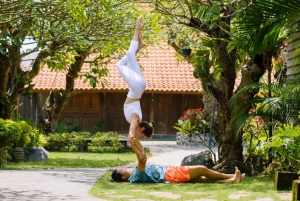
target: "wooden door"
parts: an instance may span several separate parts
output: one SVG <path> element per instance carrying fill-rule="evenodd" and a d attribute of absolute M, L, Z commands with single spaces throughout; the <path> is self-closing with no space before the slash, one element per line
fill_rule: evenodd
<path fill-rule="evenodd" d="M 65 107 L 61 115 L 60 122 L 68 122 L 72 123 L 72 122 L 84 130 L 89 131 L 93 131 L 93 127 L 98 124 L 103 120 L 101 116 L 101 109 L 102 109 L 100 101 L 100 97 L 98 93 L 81 93 L 73 96 L 73 97 Z"/>

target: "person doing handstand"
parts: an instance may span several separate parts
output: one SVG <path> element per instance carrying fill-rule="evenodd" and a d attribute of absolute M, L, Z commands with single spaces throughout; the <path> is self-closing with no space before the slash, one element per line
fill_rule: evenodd
<path fill-rule="evenodd" d="M 215 171 L 209 169 L 204 166 L 200 165 L 192 166 L 172 166 L 150 165 L 146 165 L 147 160 L 146 153 L 143 151 L 144 149 L 140 142 L 138 138 L 130 138 L 129 142 L 138 159 L 138 164 L 136 168 L 132 169 L 116 169 L 112 171 L 111 177 L 111 181 L 120 182 L 143 183 L 158 183 L 162 182 L 167 183 L 201 182 L 222 183 L 240 183 L 243 177 L 237 167 L 235 169 L 235 174 L 225 174 Z"/>
<path fill-rule="evenodd" d="M 149 123 L 146 121 L 142 121 L 142 113 L 140 103 L 140 99 L 146 87 L 146 83 L 141 71 L 140 67 L 137 61 L 136 56 L 137 51 L 145 46 L 143 42 L 141 31 L 144 27 L 142 20 L 142 16 L 140 16 L 137 22 L 135 32 L 131 41 L 130 46 L 126 54 L 117 64 L 117 68 L 124 80 L 129 86 L 129 91 L 126 99 L 124 105 L 124 114 L 126 119 L 130 124 L 128 138 L 138 137 L 139 138 L 150 138 L 153 132 L 155 126 L 155 122 Z"/>

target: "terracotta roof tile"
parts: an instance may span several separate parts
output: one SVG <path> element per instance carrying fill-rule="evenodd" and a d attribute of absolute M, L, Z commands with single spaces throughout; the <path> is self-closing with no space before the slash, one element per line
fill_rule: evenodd
<path fill-rule="evenodd" d="M 201 89 L 201 82 L 193 77 L 193 67 L 186 62 L 181 64 L 177 64 L 174 50 L 165 43 L 163 43 L 163 48 L 156 46 L 151 46 L 147 48 L 148 53 L 146 56 L 141 55 L 138 59 L 140 64 L 142 67 L 142 72 L 146 80 L 147 86 L 145 93 L 149 92 L 160 93 L 176 93 L 197 94 Z M 75 90 L 78 91 L 87 90 L 93 92 L 128 92 L 128 86 L 123 80 L 116 68 L 116 61 L 112 61 L 108 66 L 109 74 L 105 79 L 107 80 L 107 86 L 103 89 L 100 83 L 94 90 L 88 83 L 89 82 L 83 83 L 83 79 L 78 78 L 75 82 Z M 52 72 L 45 66 L 38 75 L 33 79 L 34 87 L 34 91 L 38 91 L 63 90 L 65 85 L 65 73 L 61 72 Z M 84 64 L 83 71 L 89 70 L 89 64 Z"/>

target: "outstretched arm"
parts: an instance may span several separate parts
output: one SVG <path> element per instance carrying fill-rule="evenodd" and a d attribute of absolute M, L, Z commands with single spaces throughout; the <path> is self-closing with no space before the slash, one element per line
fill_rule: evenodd
<path fill-rule="evenodd" d="M 139 170 L 144 172 L 147 160 L 146 152 L 145 152 L 144 148 L 137 137 L 130 137 L 129 140 L 131 147 L 135 153 L 137 157 L 138 161 L 138 165 L 137 167 Z"/>
<path fill-rule="evenodd" d="M 129 131 L 128 138 L 137 137 L 139 137 L 136 134 L 136 130 L 139 126 L 139 116 L 137 114 L 133 113 L 131 116 L 131 121 Z"/>

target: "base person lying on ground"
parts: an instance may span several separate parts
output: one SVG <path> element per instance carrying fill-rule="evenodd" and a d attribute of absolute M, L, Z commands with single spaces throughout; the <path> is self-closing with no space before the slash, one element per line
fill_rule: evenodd
<path fill-rule="evenodd" d="M 111 177 L 112 181 L 120 182 L 143 183 L 156 183 L 161 182 L 170 183 L 197 182 L 225 183 L 240 183 L 243 177 L 237 167 L 235 169 L 235 174 L 225 174 L 211 170 L 205 167 L 200 165 L 192 166 L 172 166 L 150 165 L 146 165 L 147 159 L 146 154 L 143 147 L 140 142 L 137 138 L 130 138 L 129 140 L 130 144 L 138 159 L 138 166 L 134 169 L 117 169 L 113 170 Z"/>

